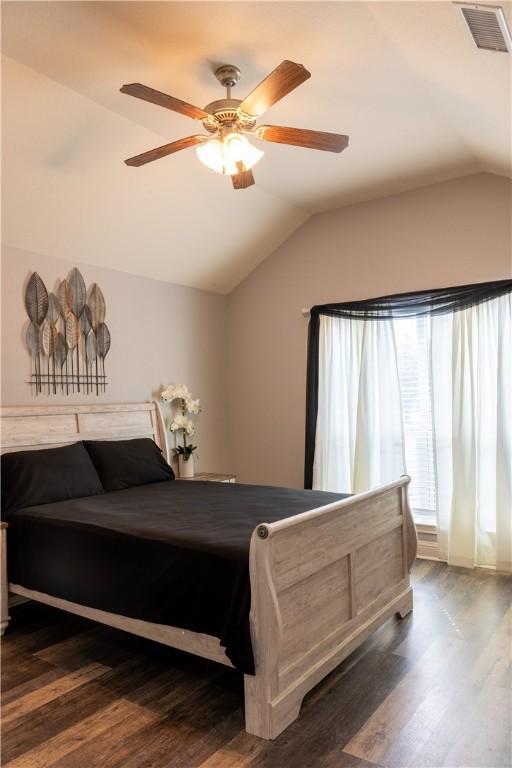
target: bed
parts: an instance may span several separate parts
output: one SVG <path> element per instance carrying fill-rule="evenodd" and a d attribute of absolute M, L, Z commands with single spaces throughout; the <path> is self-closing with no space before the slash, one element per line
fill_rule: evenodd
<path fill-rule="evenodd" d="M 407 500 L 407 475 L 380 489 L 353 496 L 267 487 L 209 483 L 162 483 L 20 510 L 8 524 L 2 523 L 2 633 L 8 625 L 8 591 L 239 669 L 244 674 L 246 731 L 266 739 L 273 739 L 298 717 L 303 696 L 393 614 L 403 617 L 413 609 L 409 573 L 416 554 L 416 535 Z M 163 420 L 157 403 L 1 408 L 1 452 L 69 445 L 77 441 L 152 437 L 168 459 L 169 452 Z M 109 562 L 108 591 L 95 584 L 104 562 Z M 59 553 L 80 551 L 80 557 L 63 558 Z M 6 555 L 12 559 L 7 583 Z M 137 568 L 125 567 L 137 561 Z"/>

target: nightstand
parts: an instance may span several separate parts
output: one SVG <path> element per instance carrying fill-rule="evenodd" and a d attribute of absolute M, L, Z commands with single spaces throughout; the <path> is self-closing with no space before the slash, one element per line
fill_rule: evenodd
<path fill-rule="evenodd" d="M 236 483 L 236 475 L 232 474 L 222 474 L 214 473 L 200 472 L 189 478 L 185 477 L 182 478 L 178 477 L 175 479 L 186 481 L 208 481 L 213 482 L 232 483 Z"/>

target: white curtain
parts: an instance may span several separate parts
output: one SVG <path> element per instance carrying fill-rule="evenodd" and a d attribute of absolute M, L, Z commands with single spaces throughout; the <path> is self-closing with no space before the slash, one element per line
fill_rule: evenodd
<path fill-rule="evenodd" d="M 475 565 L 494 566 L 499 570 L 512 571 L 512 335 L 512 293 L 499 298 L 453 314 L 432 318 L 432 380 L 435 458 L 437 475 L 437 503 L 440 557 L 451 564 L 471 567 Z"/>
<path fill-rule="evenodd" d="M 318 407 L 313 478 L 313 487 L 331 491 L 359 492 L 396 480 L 404 471 L 404 446 L 400 394 L 393 322 L 352 320 L 321 316 L 319 338 L 319 372 Z"/>
<path fill-rule="evenodd" d="M 512 293 L 468 309 L 431 319 L 430 368 L 440 556 L 450 563 L 463 566 L 490 565 L 509 572 L 512 567 Z M 333 491 L 360 492 L 396 479 L 405 471 L 403 425 L 394 326 L 391 320 L 352 320 L 321 315 L 319 336 L 319 385 L 313 487 Z"/>

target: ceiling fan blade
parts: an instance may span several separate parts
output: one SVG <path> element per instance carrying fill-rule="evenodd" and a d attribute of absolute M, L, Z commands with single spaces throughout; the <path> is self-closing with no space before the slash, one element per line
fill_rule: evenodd
<path fill-rule="evenodd" d="M 263 125 L 256 130 L 255 135 L 261 139 L 272 142 L 308 148 L 339 153 L 348 146 L 349 136 L 332 133 L 279 126 Z"/>
<path fill-rule="evenodd" d="M 311 76 L 304 66 L 291 61 L 285 60 L 268 75 L 240 104 L 240 110 L 252 116 L 258 116 L 262 114 L 277 102 L 301 84 Z"/>
<path fill-rule="evenodd" d="M 254 176 L 251 169 L 247 170 L 243 170 L 243 163 L 237 163 L 237 168 L 239 169 L 239 173 L 231 176 L 231 178 L 234 189 L 244 189 L 255 184 Z"/>
<path fill-rule="evenodd" d="M 209 138 L 206 136 L 197 135 L 190 136 L 150 150 L 146 152 L 130 158 L 124 161 L 128 165 L 137 167 L 161 158 L 181 150 L 198 145 Z"/>
<path fill-rule="evenodd" d="M 197 120 L 202 120 L 212 116 L 204 110 L 174 97 L 138 83 L 134 83 L 121 86 L 121 92 L 149 102 L 166 108 Z"/>

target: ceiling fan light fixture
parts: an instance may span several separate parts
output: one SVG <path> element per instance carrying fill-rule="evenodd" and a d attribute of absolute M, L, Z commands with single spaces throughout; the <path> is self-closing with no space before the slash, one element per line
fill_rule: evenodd
<path fill-rule="evenodd" d="M 199 145 L 196 149 L 197 158 L 207 167 L 219 173 L 224 174 L 224 160 L 222 147 L 222 143 L 218 138 L 213 138 Z"/>
<path fill-rule="evenodd" d="M 230 164 L 243 163 L 245 170 L 249 170 L 263 157 L 264 153 L 249 142 L 247 138 L 239 133 L 235 132 L 226 136 L 224 140 L 224 154 Z"/>
<path fill-rule="evenodd" d="M 231 133 L 223 139 L 213 137 L 196 148 L 196 153 L 200 161 L 207 167 L 218 173 L 228 175 L 235 175 L 239 173 L 238 163 L 242 163 L 245 170 L 250 170 L 260 159 L 265 153 L 252 145 L 245 137 L 238 133 Z"/>

